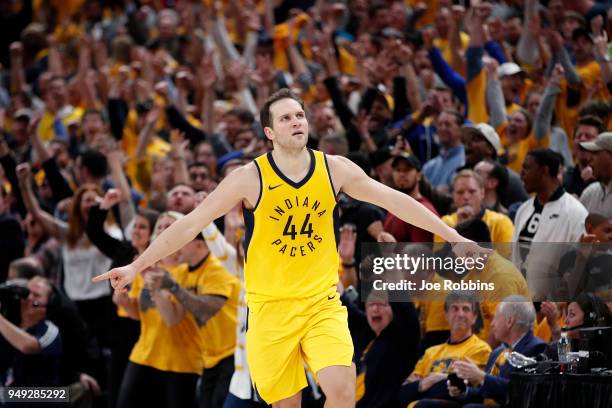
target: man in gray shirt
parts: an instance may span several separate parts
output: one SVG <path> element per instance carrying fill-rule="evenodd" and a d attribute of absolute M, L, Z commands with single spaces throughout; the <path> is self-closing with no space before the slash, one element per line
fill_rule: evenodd
<path fill-rule="evenodd" d="M 603 132 L 593 141 L 580 143 L 580 146 L 589 152 L 589 164 L 593 170 L 593 175 L 598 182 L 589 185 L 583 192 L 580 198 L 581 203 L 585 206 L 589 213 L 597 213 L 607 217 L 612 217 L 612 132 Z"/>

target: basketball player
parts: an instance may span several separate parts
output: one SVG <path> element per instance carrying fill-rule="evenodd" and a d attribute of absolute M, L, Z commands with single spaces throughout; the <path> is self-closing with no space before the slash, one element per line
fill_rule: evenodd
<path fill-rule="evenodd" d="M 335 232 L 335 210 L 337 194 L 342 191 L 356 199 L 372 203 L 386 209 L 403 220 L 442 237 L 448 242 L 462 243 L 453 247 L 458 256 L 486 254 L 482 248 L 461 236 L 415 200 L 370 178 L 355 164 L 342 156 L 330 156 L 306 148 L 309 129 L 302 101 L 288 89 L 282 89 L 268 98 L 259 115 L 266 137 L 273 142 L 273 151 L 230 173 L 197 208 L 163 232 L 140 257 L 130 264 L 98 276 L 95 281 L 110 279 L 114 289 L 123 289 L 139 273 L 162 258 L 177 251 L 194 238 L 208 224 L 242 202 L 246 228 L 245 247 L 245 282 L 248 306 L 247 355 L 254 386 L 264 401 L 281 408 L 300 406 L 300 390 L 307 385 L 304 370 L 304 362 L 315 375 L 326 396 L 326 407 L 355 407 L 355 367 L 352 363 L 353 347 L 347 323 L 347 313 L 336 292 L 339 262 Z"/>

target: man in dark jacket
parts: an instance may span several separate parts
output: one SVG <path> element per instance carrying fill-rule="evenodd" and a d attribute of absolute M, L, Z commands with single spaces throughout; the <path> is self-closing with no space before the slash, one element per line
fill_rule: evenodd
<path fill-rule="evenodd" d="M 398 397 L 398 393 L 402 382 L 413 368 L 418 356 L 419 326 L 417 315 L 413 304 L 406 302 L 390 302 L 386 293 L 372 291 L 365 302 L 365 313 L 358 308 L 344 294 L 341 298 L 348 311 L 348 322 L 355 346 L 356 356 L 357 374 L 356 408 L 397 408 L 401 407 Z"/>

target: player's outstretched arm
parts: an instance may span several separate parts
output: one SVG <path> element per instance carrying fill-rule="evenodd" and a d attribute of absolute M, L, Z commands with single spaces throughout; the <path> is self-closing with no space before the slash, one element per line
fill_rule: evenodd
<path fill-rule="evenodd" d="M 258 178 L 257 171 L 255 165 L 251 163 L 230 173 L 211 194 L 206 197 L 196 208 L 184 217 L 175 222 L 158 237 L 150 245 L 138 258 L 128 265 L 111 270 L 94 278 L 94 282 L 106 280 L 111 280 L 111 285 L 116 289 L 121 289 L 131 282 L 138 273 L 164 258 L 174 253 L 193 240 L 198 233 L 207 225 L 230 210 L 243 199 L 257 197 L 259 190 L 259 183 L 255 182 Z"/>
<path fill-rule="evenodd" d="M 452 243 L 464 242 L 469 244 L 453 251 L 459 255 L 491 252 L 477 246 L 467 239 L 463 237 L 445 223 L 427 208 L 409 196 L 393 189 L 371 178 L 359 167 L 346 158 L 339 156 L 328 156 L 334 187 L 361 201 L 369 202 L 385 209 L 399 218 L 406 222 L 433 233 Z"/>

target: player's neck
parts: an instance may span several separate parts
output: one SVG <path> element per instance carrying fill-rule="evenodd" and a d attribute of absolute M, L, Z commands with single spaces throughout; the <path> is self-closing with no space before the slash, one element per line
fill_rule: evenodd
<path fill-rule="evenodd" d="M 308 170 L 310 166 L 310 161 L 311 159 L 308 150 L 304 148 L 300 150 L 293 151 L 276 147 L 272 151 L 272 156 L 276 165 L 283 174 L 290 178 L 299 177 L 303 176 Z"/>

